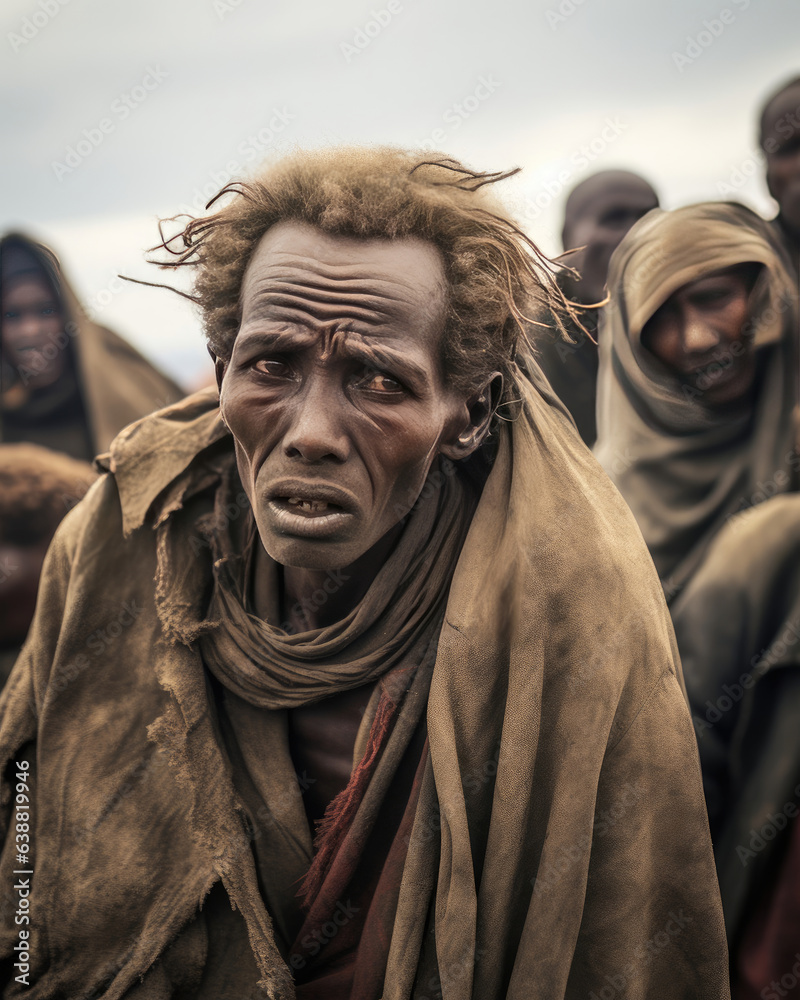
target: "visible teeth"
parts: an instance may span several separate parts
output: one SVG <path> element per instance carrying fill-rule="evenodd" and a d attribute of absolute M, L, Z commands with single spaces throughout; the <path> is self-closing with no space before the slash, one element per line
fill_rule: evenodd
<path fill-rule="evenodd" d="M 289 505 L 299 507 L 314 512 L 321 512 L 326 510 L 329 506 L 327 501 L 304 500 L 303 498 L 296 497 L 292 497 L 288 499 Z"/>

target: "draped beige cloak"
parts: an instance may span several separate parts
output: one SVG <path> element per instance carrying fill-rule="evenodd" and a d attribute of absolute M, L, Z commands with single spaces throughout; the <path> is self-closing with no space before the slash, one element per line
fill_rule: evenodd
<path fill-rule="evenodd" d="M 710 202 L 670 211 L 653 210 L 630 230 L 612 257 L 608 286 L 611 299 L 601 321 L 598 391 L 598 438 L 593 450 L 635 515 L 670 600 L 681 590 L 698 566 L 711 539 L 730 516 L 792 486 L 797 466 L 795 444 L 798 392 L 797 351 L 797 293 L 782 254 L 768 224 L 742 205 Z M 688 391 L 640 341 L 645 324 L 674 291 L 708 273 L 750 261 L 764 265 L 750 298 L 753 343 L 761 372 L 753 406 L 743 405 L 736 413 L 717 411 L 703 405 L 702 392 Z"/>
<path fill-rule="evenodd" d="M 441 996 L 449 1000 L 728 998 L 727 953 L 696 750 L 667 609 L 651 560 L 627 508 L 562 411 L 528 384 L 520 417 L 501 429 L 498 452 L 455 569 L 433 669 L 426 713 L 430 751 L 403 874 L 383 996 L 388 1000 Z M 134 425 L 118 437 L 105 464 L 109 471 L 64 522 L 50 551 L 32 632 L 0 701 L 0 755 L 5 761 L 27 751 L 36 773 L 31 987 L 12 984 L 5 995 L 44 998 L 293 997 L 293 984 L 257 883 L 253 852 L 218 729 L 217 706 L 194 639 L 203 631 L 210 576 L 209 545 L 188 529 L 182 558 L 165 571 L 162 528 L 176 525 L 215 476 L 215 464 L 233 445 L 208 391 Z M 16 861 L 10 836 L 0 862 L 0 889 L 6 914 Z M 16 928 L 3 921 L 0 957 L 10 956 Z M 297 785 L 273 804 L 277 813 L 297 808 Z M 11 799 L 6 785 L 2 821 L 8 830 Z M 225 516 L 241 516 L 236 502 Z"/>

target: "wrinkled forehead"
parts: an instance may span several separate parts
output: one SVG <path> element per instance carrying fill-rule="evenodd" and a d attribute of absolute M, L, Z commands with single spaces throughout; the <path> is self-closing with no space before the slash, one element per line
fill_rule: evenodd
<path fill-rule="evenodd" d="M 314 226 L 299 221 L 283 221 L 270 228 L 256 246 L 244 276 L 240 294 L 245 315 L 255 306 L 279 305 L 292 299 L 306 299 L 309 307 L 327 312 L 338 307 L 345 312 L 361 309 L 400 319 L 419 317 L 442 320 L 447 297 L 447 286 L 443 257 L 434 243 L 415 237 L 366 239 L 329 234 Z"/>

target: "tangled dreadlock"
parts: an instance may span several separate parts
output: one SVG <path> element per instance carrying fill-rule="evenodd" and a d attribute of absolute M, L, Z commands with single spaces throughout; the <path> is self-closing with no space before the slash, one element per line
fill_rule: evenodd
<path fill-rule="evenodd" d="M 498 370 L 503 376 L 505 403 L 516 397 L 517 356 L 530 353 L 528 312 L 539 306 L 549 310 L 563 331 L 564 321 L 575 313 L 554 280 L 554 265 L 511 220 L 486 187 L 519 172 L 476 173 L 450 158 L 425 159 L 423 154 L 391 148 L 339 148 L 313 152 L 299 152 L 271 166 L 252 181 L 228 183 L 207 205 L 207 209 L 225 195 L 235 196 L 212 215 L 191 219 L 178 234 L 166 238 L 162 222 L 161 243 L 152 250 L 166 250 L 173 259 L 152 262 L 164 267 L 195 266 L 192 300 L 201 308 L 208 345 L 218 357 L 229 360 L 241 318 L 240 290 L 250 256 L 262 235 L 278 221 L 293 220 L 308 223 L 331 235 L 393 239 L 412 236 L 432 242 L 442 254 L 449 291 L 442 346 L 444 375 L 454 389 L 470 393 Z M 163 222 L 178 222 L 185 215 Z"/>

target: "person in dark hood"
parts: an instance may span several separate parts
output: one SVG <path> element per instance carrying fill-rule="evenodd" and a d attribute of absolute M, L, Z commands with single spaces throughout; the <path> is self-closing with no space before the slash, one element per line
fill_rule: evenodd
<path fill-rule="evenodd" d="M 760 144 L 766 156 L 766 181 L 770 194 L 778 204 L 778 213 L 772 223 L 793 262 L 795 279 L 800 283 L 800 77 L 795 77 L 772 95 L 763 106 L 760 118 Z"/>
<path fill-rule="evenodd" d="M 646 213 L 659 205 L 658 196 L 650 184 L 637 174 L 619 169 L 597 172 L 574 187 L 567 198 L 561 243 L 565 251 L 578 247 L 583 247 L 565 260 L 578 274 L 566 268 L 559 273 L 558 281 L 566 296 L 576 303 L 587 304 L 599 303 L 604 299 L 607 274 L 611 255 L 630 228 Z M 596 440 L 596 384 L 598 367 L 597 340 L 599 309 L 581 311 L 582 331 L 576 323 L 569 330 L 573 343 L 567 342 L 552 328 L 538 335 L 539 362 L 555 391 L 570 411 L 586 444 L 591 448 Z"/>
<path fill-rule="evenodd" d="M 1 379 L 0 441 L 12 443 L 28 441 L 87 461 L 107 449 L 115 435 L 127 424 L 180 399 L 185 393 L 118 335 L 88 319 L 66 279 L 53 252 L 21 234 L 11 234 L 0 240 L 0 313 L 2 336 L 0 341 Z"/>
<path fill-rule="evenodd" d="M 651 213 L 632 228 L 614 254 L 609 272 L 610 304 L 602 319 L 595 454 L 633 511 L 671 602 L 697 569 L 713 536 L 732 515 L 766 498 L 765 483 L 776 492 L 790 491 L 797 482 L 795 445 L 797 396 L 797 292 L 789 273 L 789 263 L 769 224 L 743 205 L 714 202 Z"/>

